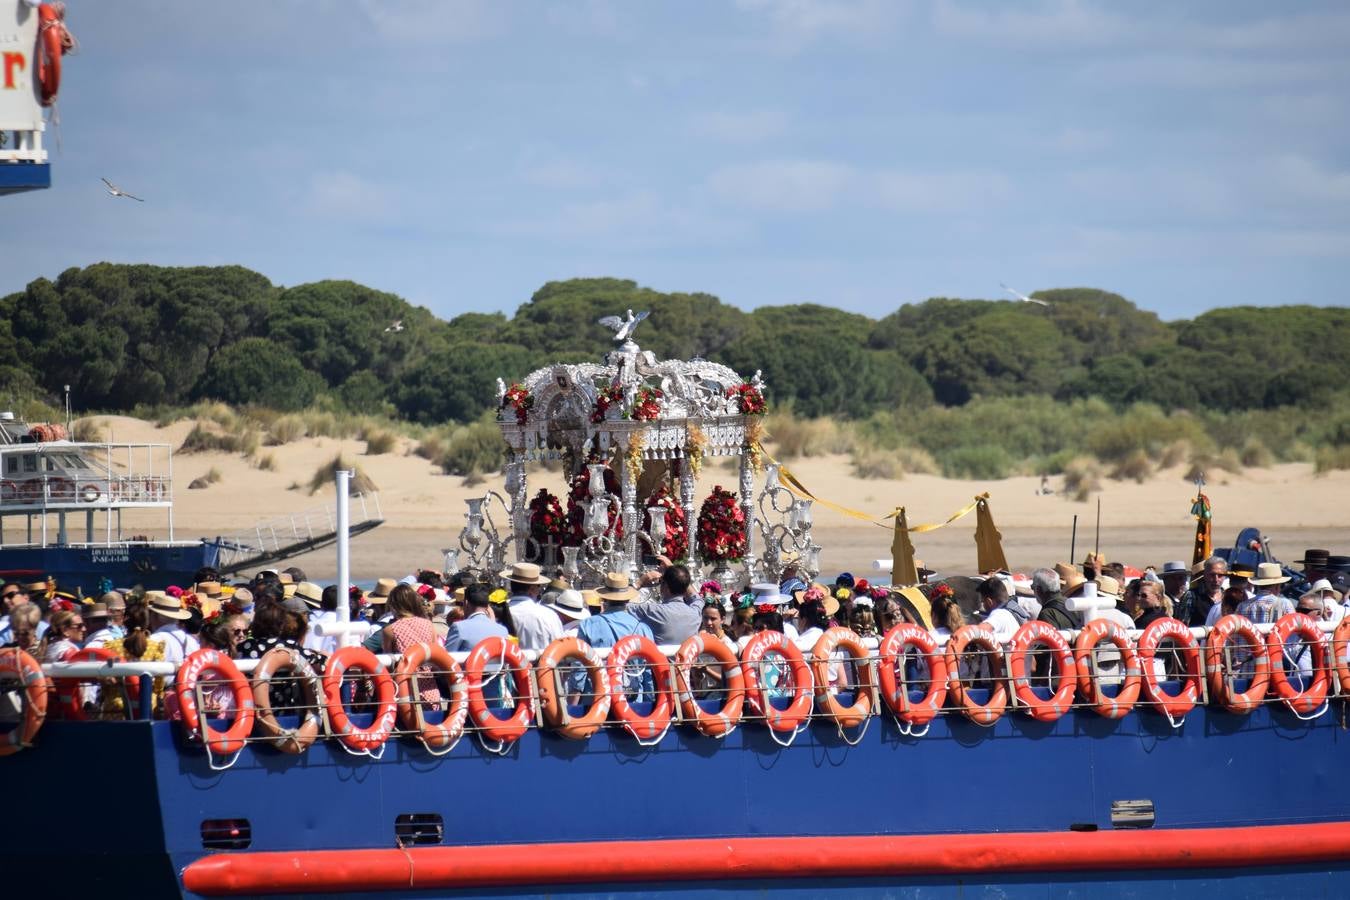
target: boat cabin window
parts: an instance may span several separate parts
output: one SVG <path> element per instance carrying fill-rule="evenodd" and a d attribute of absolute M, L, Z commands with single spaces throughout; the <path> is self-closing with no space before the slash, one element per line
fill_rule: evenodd
<path fill-rule="evenodd" d="M 29 473 L 34 473 L 38 471 L 37 466 L 37 459 L 35 454 L 25 454 L 23 460 L 24 472 Z"/>
<path fill-rule="evenodd" d="M 77 454 L 63 454 L 61 457 L 66 468 L 73 469 L 88 469 L 89 467 L 86 461 Z"/>
<path fill-rule="evenodd" d="M 58 471 L 58 467 L 55 460 L 49 456 L 44 456 L 45 471 L 50 472 Z"/>
<path fill-rule="evenodd" d="M 18 474 L 20 458 L 16 455 L 9 455 L 5 457 L 5 474 L 9 475 Z"/>

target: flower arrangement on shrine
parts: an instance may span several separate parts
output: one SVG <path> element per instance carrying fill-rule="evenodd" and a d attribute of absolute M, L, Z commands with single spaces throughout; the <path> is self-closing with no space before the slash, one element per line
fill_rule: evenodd
<path fill-rule="evenodd" d="M 513 409 L 517 423 L 523 425 L 527 420 L 528 415 L 534 404 L 534 399 L 531 393 L 520 383 L 513 383 L 503 396 L 501 406 L 502 411 L 508 408 Z"/>
<path fill-rule="evenodd" d="M 746 382 L 727 388 L 727 397 L 736 401 L 739 411 L 743 415 L 763 415 L 766 411 L 767 405 L 762 391 L 752 383 Z"/>
<path fill-rule="evenodd" d="M 549 544 L 568 545 L 569 520 L 557 496 L 542 488 L 529 502 L 529 522 L 530 536 L 541 549 Z"/>
<path fill-rule="evenodd" d="M 717 485 L 702 504 L 697 522 L 697 530 L 700 554 L 706 559 L 716 563 L 735 562 L 740 560 L 746 552 L 746 524 L 744 511 L 738 504 L 736 494 Z"/>
<path fill-rule="evenodd" d="M 567 505 L 567 535 L 563 543 L 567 546 L 580 546 L 586 538 L 584 525 L 585 515 L 591 496 L 588 474 L 584 469 L 571 479 Z M 605 490 L 611 494 L 618 495 L 621 489 L 617 477 L 611 468 L 607 465 L 604 472 Z M 609 513 L 609 523 L 614 529 L 613 534 L 616 539 L 623 539 L 623 521 L 612 507 Z"/>

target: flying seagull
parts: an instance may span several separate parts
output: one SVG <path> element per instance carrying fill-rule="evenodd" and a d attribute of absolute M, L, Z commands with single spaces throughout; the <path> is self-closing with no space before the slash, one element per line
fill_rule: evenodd
<path fill-rule="evenodd" d="M 1010 294 L 1022 301 L 1048 307 L 1050 304 L 1043 300 L 1032 298 L 1009 287 L 1001 282 L 1001 286 Z"/>
<path fill-rule="evenodd" d="M 618 342 L 628 341 L 631 337 L 636 326 L 649 316 L 649 311 L 642 311 L 635 316 L 632 310 L 628 308 L 626 321 L 616 316 L 607 316 L 598 320 L 598 324 L 613 329 L 615 333 L 614 339 Z"/>
<path fill-rule="evenodd" d="M 144 202 L 143 199 L 126 192 L 121 189 L 106 178 L 101 178 L 109 194 L 114 197 L 124 197 L 135 200 L 139 202 Z"/>
<path fill-rule="evenodd" d="M 404 325 L 402 320 L 397 320 L 383 330 L 387 333 L 392 332 L 396 333 L 404 330 Z"/>

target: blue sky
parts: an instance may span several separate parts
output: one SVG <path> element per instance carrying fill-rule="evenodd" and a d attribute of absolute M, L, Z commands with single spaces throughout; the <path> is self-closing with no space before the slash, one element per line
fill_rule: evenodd
<path fill-rule="evenodd" d="M 1229 304 L 1345 304 L 1350 252 L 1350 6 L 1340 3 L 874 2 L 859 0 L 514 3 L 497 0 L 280 0 L 252 3 L 69 0 L 69 22 L 83 49 L 66 63 L 52 190 L 2 199 L 10 223 L 0 292 L 95 261 L 245 265 L 282 284 L 343 277 L 397 293 L 446 317 L 467 310 L 513 310 L 546 281 L 579 276 L 618 275 L 661 290 L 707 291 L 741 307 L 813 301 L 877 316 L 931 296 L 999 297 L 1001 281 L 1023 290 L 1086 285 L 1115 291 L 1171 320 Z M 97 180 L 105 175 L 148 202 L 110 199 Z"/>

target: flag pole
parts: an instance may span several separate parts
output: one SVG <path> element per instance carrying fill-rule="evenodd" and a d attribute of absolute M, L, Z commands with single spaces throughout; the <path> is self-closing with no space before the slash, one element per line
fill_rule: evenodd
<path fill-rule="evenodd" d="M 1069 561 L 1070 565 L 1073 565 L 1076 554 L 1076 539 L 1077 521 L 1078 517 L 1076 513 L 1073 518 L 1071 537 L 1071 548 L 1069 556 Z"/>

